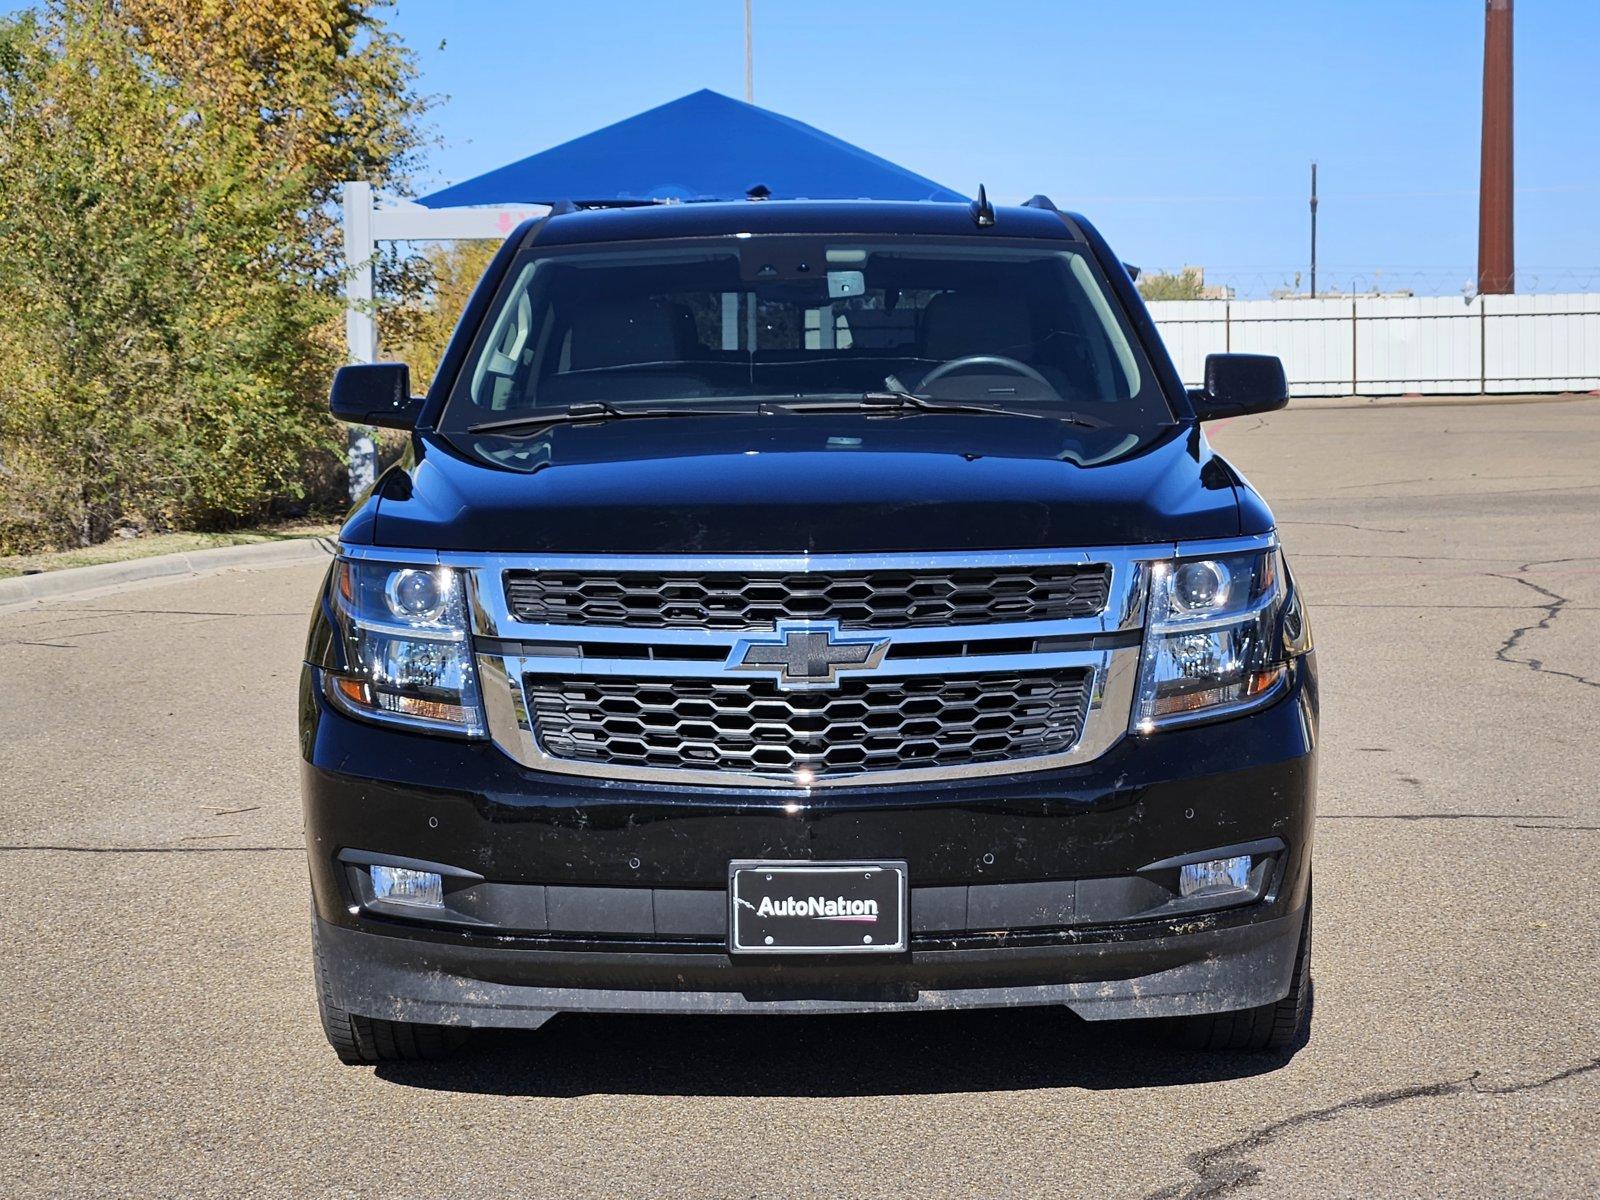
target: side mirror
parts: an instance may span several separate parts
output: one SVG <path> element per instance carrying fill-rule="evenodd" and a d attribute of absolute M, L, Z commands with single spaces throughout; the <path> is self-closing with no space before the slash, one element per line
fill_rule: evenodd
<path fill-rule="evenodd" d="M 1202 421 L 1272 411 L 1283 408 L 1288 402 L 1288 386 L 1281 360 L 1275 356 L 1238 353 L 1208 354 L 1205 364 L 1205 387 L 1190 390 L 1189 395 L 1197 416 Z"/>
<path fill-rule="evenodd" d="M 337 419 L 351 423 L 402 429 L 413 429 L 425 399 L 410 394 L 409 368 L 404 363 L 382 362 L 341 367 L 335 373 L 330 396 L 331 411 Z"/>

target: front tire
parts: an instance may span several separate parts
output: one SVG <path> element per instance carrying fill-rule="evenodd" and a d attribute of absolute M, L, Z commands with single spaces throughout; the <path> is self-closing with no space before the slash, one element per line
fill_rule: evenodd
<path fill-rule="evenodd" d="M 1312 909 L 1309 893 L 1289 992 L 1276 1002 L 1248 1009 L 1165 1019 L 1161 1033 L 1171 1043 L 1185 1049 L 1215 1052 L 1283 1052 L 1293 1049 L 1308 1035 L 1312 1008 L 1313 987 L 1310 969 L 1312 934 Z"/>
<path fill-rule="evenodd" d="M 382 1062 L 434 1060 L 448 1056 L 468 1040 L 469 1030 L 458 1027 L 395 1021 L 363 1016 L 346 1011 L 331 1002 L 323 966 L 323 951 L 313 927 L 314 977 L 320 1018 L 326 1038 L 341 1062 L 347 1065 L 368 1065 Z"/>

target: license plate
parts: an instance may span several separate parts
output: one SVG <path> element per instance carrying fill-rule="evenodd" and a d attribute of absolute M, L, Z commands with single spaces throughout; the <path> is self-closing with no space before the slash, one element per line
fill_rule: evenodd
<path fill-rule="evenodd" d="M 824 954 L 904 952 L 907 947 L 906 922 L 907 864 L 882 861 L 840 863 L 735 861 L 729 867 L 729 951 L 750 954 Z"/>

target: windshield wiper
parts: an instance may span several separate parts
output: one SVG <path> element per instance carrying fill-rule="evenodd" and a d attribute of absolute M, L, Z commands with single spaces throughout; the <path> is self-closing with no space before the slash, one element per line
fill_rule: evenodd
<path fill-rule="evenodd" d="M 853 411 L 872 413 L 918 412 L 1002 416 L 1047 420 L 1095 429 L 1108 427 L 1106 422 L 1074 413 L 1036 412 L 957 401 L 942 401 L 926 398 L 904 390 L 892 389 L 866 392 L 851 400 L 830 400 L 819 402 L 783 403 L 781 407 L 790 411 L 804 412 Z"/>
<path fill-rule="evenodd" d="M 479 423 L 466 427 L 467 434 L 531 435 L 555 426 L 635 419 L 769 414 L 774 410 L 792 412 L 827 412 L 968 414 L 1028 418 L 1064 423 L 1093 429 L 1106 428 L 1108 423 L 1076 413 L 1035 412 L 957 401 L 930 400 L 905 390 L 868 391 L 851 398 L 768 402 L 763 400 L 756 409 L 668 407 L 623 409 L 604 401 L 585 402 L 550 412 Z"/>
<path fill-rule="evenodd" d="M 747 409 L 673 407 L 641 409 L 622 409 L 603 401 L 576 404 L 544 414 L 530 414 L 519 417 L 480 423 L 466 427 L 469 434 L 501 434 L 512 436 L 523 433 L 532 434 L 553 426 L 617 420 L 695 416 L 753 415 Z"/>

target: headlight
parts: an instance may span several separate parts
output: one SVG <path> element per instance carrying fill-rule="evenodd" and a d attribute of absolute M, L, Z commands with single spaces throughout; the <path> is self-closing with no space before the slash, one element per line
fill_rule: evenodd
<path fill-rule="evenodd" d="M 485 728 L 468 637 L 464 579 L 460 572 L 444 567 L 415 567 L 342 559 L 335 562 L 331 602 L 343 650 L 344 671 L 325 673 L 325 692 L 336 705 L 352 714 L 381 721 L 480 737 Z"/>
<path fill-rule="evenodd" d="M 1276 625 L 1285 591 L 1278 550 L 1175 560 L 1154 565 L 1138 697 L 1134 712 L 1134 728 L 1139 732 L 1244 710 L 1269 698 L 1285 676 L 1284 653 Z"/>

